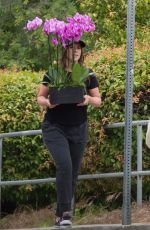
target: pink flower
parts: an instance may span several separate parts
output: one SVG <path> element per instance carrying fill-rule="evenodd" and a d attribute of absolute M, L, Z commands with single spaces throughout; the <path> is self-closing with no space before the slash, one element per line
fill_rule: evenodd
<path fill-rule="evenodd" d="M 42 19 L 41 19 L 37 17 L 31 21 L 28 21 L 27 26 L 26 24 L 26 29 L 29 30 L 35 30 L 42 25 Z"/>
<path fill-rule="evenodd" d="M 82 15 L 78 13 L 76 13 L 72 18 L 70 17 L 67 18 L 67 21 L 73 24 L 78 23 L 82 29 L 84 33 L 85 32 L 89 32 L 95 30 L 95 25 L 91 18 L 87 15 Z"/>
<path fill-rule="evenodd" d="M 47 18 L 44 24 L 44 32 L 47 34 L 53 33 L 54 34 L 61 34 L 61 32 L 64 26 L 65 26 L 65 22 L 64 21 L 60 21 L 55 18 L 53 19 L 47 20 Z"/>
<path fill-rule="evenodd" d="M 72 23 L 74 23 L 74 19 L 71 17 L 67 17 L 67 22 Z"/>
<path fill-rule="evenodd" d="M 83 31 L 80 25 L 76 23 L 69 23 L 67 24 L 66 24 L 61 33 L 60 36 L 62 42 L 65 43 L 68 41 L 72 41 L 72 40 L 76 41 L 76 42 L 80 40 L 81 36 L 83 35 Z"/>
<path fill-rule="evenodd" d="M 46 19 L 46 20 L 43 27 L 44 29 L 44 33 L 48 35 L 50 34 L 54 35 L 51 37 L 53 37 L 51 41 L 56 46 L 58 45 L 58 41 L 60 41 L 63 47 L 65 47 L 68 41 L 73 41 L 78 42 L 81 38 L 83 34 L 83 33 L 88 32 L 94 31 L 95 29 L 95 25 L 91 18 L 87 15 L 82 15 L 78 13 L 77 13 L 72 17 L 68 17 L 67 19 L 67 23 L 63 21 L 58 20 L 57 18 L 53 18 L 49 20 Z M 42 19 L 41 19 L 37 17 L 34 20 L 30 21 L 28 21 L 26 28 L 29 30 L 36 30 L 42 23 Z"/>
<path fill-rule="evenodd" d="M 64 29 L 66 25 L 67 24 L 63 21 L 61 21 L 57 20 L 56 29 L 56 34 L 57 34 L 61 36 L 61 34 L 62 34 Z"/>
<path fill-rule="evenodd" d="M 56 20 L 58 19 L 55 18 L 53 19 L 47 20 L 47 18 L 44 24 L 44 32 L 47 34 L 54 33 L 55 32 L 55 28 Z"/>
<path fill-rule="evenodd" d="M 58 45 L 58 41 L 57 38 L 52 38 L 52 42 L 56 47 Z"/>

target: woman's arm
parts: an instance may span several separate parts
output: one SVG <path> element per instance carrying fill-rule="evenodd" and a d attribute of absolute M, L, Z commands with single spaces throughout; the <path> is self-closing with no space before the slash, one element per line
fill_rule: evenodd
<path fill-rule="evenodd" d="M 88 104 L 89 104 L 95 107 L 99 107 L 101 104 L 102 103 L 100 94 L 99 89 L 97 86 L 96 88 L 92 89 L 89 90 L 89 95 L 85 95 L 86 98 L 87 96 L 87 100 Z"/>
<path fill-rule="evenodd" d="M 49 88 L 48 87 L 44 85 L 40 85 L 39 91 L 37 96 L 37 100 L 38 104 L 42 106 L 43 107 L 53 108 L 57 105 L 52 105 L 49 100 L 48 97 L 49 92 Z"/>
<path fill-rule="evenodd" d="M 94 88 L 89 90 L 89 95 L 85 95 L 84 98 L 85 99 L 83 103 L 78 104 L 78 106 L 81 106 L 88 105 L 88 104 L 93 106 L 95 107 L 99 107 L 101 104 L 101 98 L 100 94 L 99 89 L 98 87 Z"/>

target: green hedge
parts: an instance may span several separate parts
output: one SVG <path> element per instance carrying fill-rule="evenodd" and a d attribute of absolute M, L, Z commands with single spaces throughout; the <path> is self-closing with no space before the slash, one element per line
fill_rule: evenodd
<path fill-rule="evenodd" d="M 1 80 L 0 85 L 1 92 L 0 97 L 1 104 L 0 105 L 0 133 L 7 132 L 19 131 L 32 130 L 40 129 L 40 123 L 44 114 L 38 105 L 36 100 L 39 83 L 43 74 L 42 72 L 38 73 L 27 72 L 19 72 L 1 71 L 0 76 Z M 10 138 L 4 139 L 3 146 L 3 155 L 2 178 L 4 180 L 14 180 L 42 178 L 54 176 L 54 167 L 50 158 L 46 150 L 43 146 L 41 135 L 34 136 L 30 136 Z M 48 192 L 43 193 L 43 187 L 40 185 L 34 186 L 28 185 L 23 186 L 5 187 L 2 191 L 2 197 L 3 203 L 16 203 L 18 204 L 35 201 L 32 203 L 38 202 L 39 196 L 40 198 L 39 204 L 44 204 L 44 200 L 49 199 L 44 197 L 47 197 Z M 53 194 L 54 189 L 55 185 L 51 185 L 51 194 Z M 49 185 L 45 185 L 44 190 L 49 189 Z M 43 195 L 43 201 L 41 198 Z"/>
<path fill-rule="evenodd" d="M 103 99 L 103 103 L 100 109 L 89 108 L 90 126 L 90 138 L 88 150 L 83 162 L 82 173 L 107 172 L 115 172 L 123 170 L 124 133 L 124 128 L 117 128 L 104 130 L 102 125 L 115 122 L 121 122 L 125 120 L 125 85 L 126 51 L 125 46 L 122 47 L 111 49 L 110 48 L 98 51 L 93 51 L 86 59 L 86 64 L 94 69 L 97 75 L 99 82 L 99 88 Z M 133 120 L 148 120 L 150 117 L 149 111 L 150 105 L 150 84 L 149 71 L 148 50 L 148 46 L 147 42 L 139 44 L 135 41 L 135 50 L 134 57 L 135 61 L 134 66 L 134 73 L 133 115 Z M 122 179 L 111 179 L 102 179 L 91 182 L 81 183 L 82 190 L 86 192 L 86 197 L 93 197 L 93 200 L 100 202 L 106 201 L 110 194 L 114 194 L 113 199 L 117 193 L 119 200 L 122 196 Z M 145 126 L 143 137 L 143 170 L 150 169 L 150 152 L 145 143 L 145 138 L 146 128 Z M 132 160 L 132 170 L 136 170 L 136 153 L 137 149 L 136 142 L 136 128 L 133 128 Z M 144 177 L 143 197 L 146 198 L 146 194 L 150 193 L 150 189 L 148 186 L 149 177 Z M 135 179 L 132 179 L 133 198 L 136 199 L 136 183 Z"/>
<path fill-rule="evenodd" d="M 103 101 L 102 106 L 98 108 L 89 107 L 89 142 L 86 151 L 81 170 L 82 174 L 101 172 L 101 173 L 108 172 L 122 171 L 123 167 L 123 147 L 124 130 L 123 128 L 104 130 L 103 125 L 108 123 L 124 121 L 125 99 L 125 46 L 114 49 L 107 49 L 90 53 L 86 58 L 86 62 L 87 66 L 92 67 L 96 73 L 99 81 L 99 86 Z M 1 90 L 0 99 L 1 102 L 0 107 L 0 132 L 8 132 L 24 130 L 40 129 L 40 121 L 42 120 L 43 114 L 36 102 L 36 98 L 39 82 L 43 74 L 42 72 L 38 73 L 22 72 L 14 72 L 0 71 L 0 79 L 1 77 L 0 86 Z M 55 174 L 55 169 L 52 160 L 43 145 L 41 135 L 18 138 L 11 138 L 5 139 L 3 147 L 3 167 L 2 180 L 8 180 L 53 177 Z M 147 43 L 143 44 L 136 44 L 135 53 L 135 68 L 133 106 L 133 120 L 140 120 L 149 119 L 150 97 L 149 89 L 150 87 L 149 75 L 148 74 L 149 66 L 147 48 Z M 2 188 L 2 198 L 3 202 L 16 202 L 18 205 L 24 203 L 30 203 L 40 206 L 47 204 L 55 200 L 55 184 L 48 185 L 32 185 L 9 187 Z M 122 194 L 122 179 L 115 179 L 108 179 L 80 181 L 77 188 L 77 200 L 82 199 L 86 199 L 84 203 L 97 201 L 101 203 L 105 202 L 110 194 Z M 148 149 L 143 141 L 143 169 L 149 169 L 150 156 Z M 133 134 L 132 170 L 136 170 L 136 130 L 134 127 Z M 150 191 L 148 184 L 149 179 L 145 177 L 144 182 L 144 198 Z M 136 191 L 135 181 L 133 178 L 133 197 L 135 197 Z M 145 141 L 145 134 L 142 139 Z"/>

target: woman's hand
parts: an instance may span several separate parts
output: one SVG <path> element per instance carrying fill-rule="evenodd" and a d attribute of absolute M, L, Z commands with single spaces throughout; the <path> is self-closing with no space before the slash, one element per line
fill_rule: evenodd
<path fill-rule="evenodd" d="M 94 107 L 99 107 L 101 104 L 101 98 L 98 87 L 97 87 L 93 89 L 90 89 L 89 91 L 89 95 L 84 95 L 84 101 L 81 103 L 77 104 L 77 106 L 83 106 L 88 105 L 88 104 L 93 106 Z"/>
<path fill-rule="evenodd" d="M 57 105 L 58 104 L 52 105 L 49 100 L 50 99 L 46 99 L 46 101 L 45 102 L 47 107 L 51 109 L 52 108 L 56 107 Z"/>
<path fill-rule="evenodd" d="M 81 103 L 77 104 L 77 106 L 84 106 L 90 104 L 90 100 L 91 96 L 87 95 L 84 95 L 84 101 Z"/>
<path fill-rule="evenodd" d="M 37 100 L 39 105 L 41 105 L 43 107 L 47 107 L 51 109 L 57 106 L 58 105 L 55 105 L 51 104 L 49 99 L 44 97 L 45 96 L 38 96 Z"/>
<path fill-rule="evenodd" d="M 52 108 L 56 107 L 58 105 L 52 105 L 50 102 L 49 97 L 48 99 L 49 95 L 48 96 L 49 92 L 49 88 L 47 86 L 43 85 L 41 85 L 38 93 L 37 100 L 38 104 L 43 107 L 47 107 L 51 109 Z"/>

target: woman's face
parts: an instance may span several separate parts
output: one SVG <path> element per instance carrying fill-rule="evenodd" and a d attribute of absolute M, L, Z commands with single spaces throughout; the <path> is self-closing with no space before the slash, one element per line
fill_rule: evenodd
<path fill-rule="evenodd" d="M 68 60 L 72 62 L 73 54 L 73 49 L 74 51 L 74 62 L 77 63 L 78 63 L 79 59 L 80 59 L 82 50 L 80 44 L 79 43 L 75 43 L 73 48 L 73 45 L 70 45 L 68 48 L 67 52 L 67 56 Z"/>

